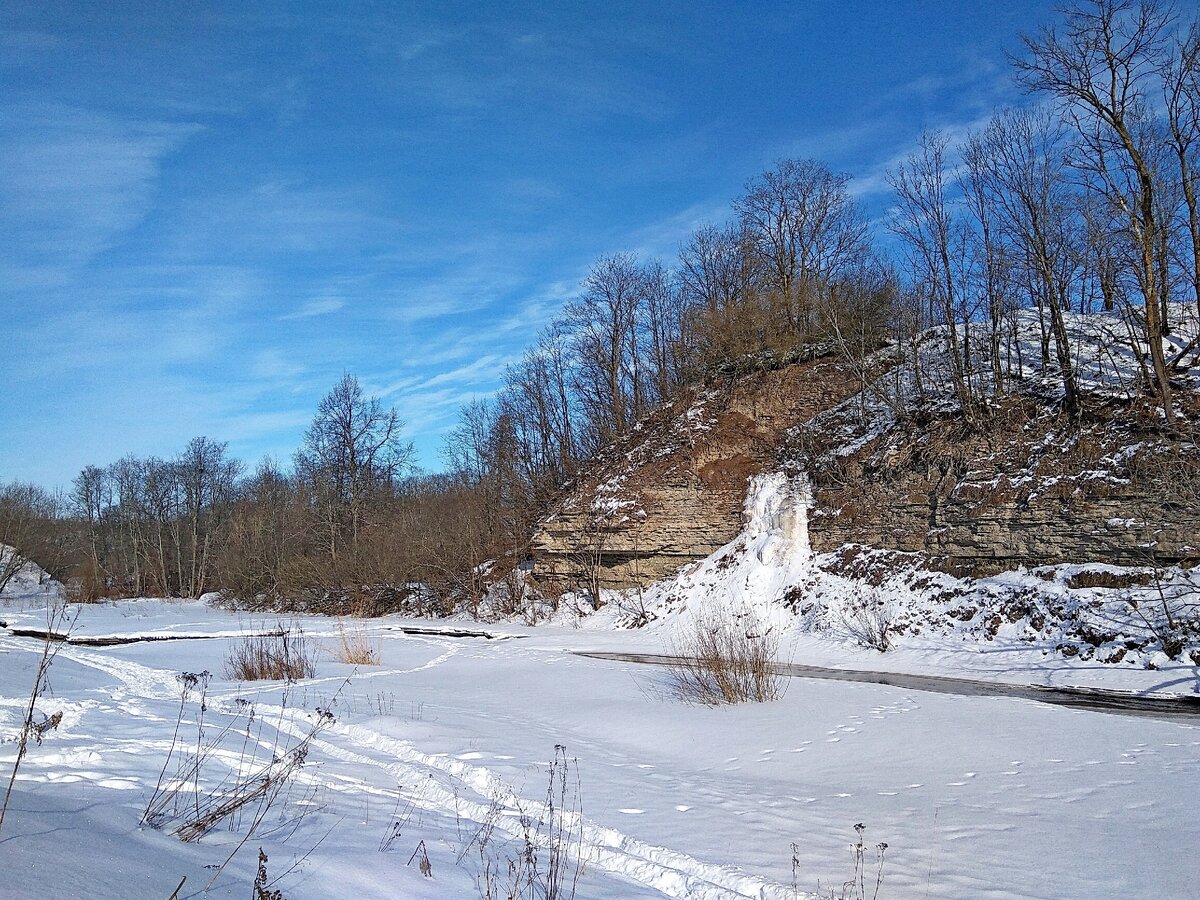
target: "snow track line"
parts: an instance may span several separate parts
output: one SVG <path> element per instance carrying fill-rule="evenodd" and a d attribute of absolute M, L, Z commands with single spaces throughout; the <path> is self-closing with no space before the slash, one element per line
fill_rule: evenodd
<path fill-rule="evenodd" d="M 508 801 L 518 794 L 495 771 L 446 756 L 422 753 L 409 742 L 384 735 L 365 726 L 335 723 L 311 739 L 310 745 L 326 757 L 386 773 L 398 785 L 416 785 L 420 789 L 411 793 L 400 789 L 407 801 L 432 813 L 461 818 L 480 824 L 490 820 L 511 837 L 520 836 L 519 815 L 538 816 L 546 811 L 543 801 L 520 799 L 519 809 L 510 807 Z M 702 862 L 680 851 L 647 843 L 615 829 L 582 819 L 581 857 L 586 866 L 681 900 L 804 900 L 812 895 L 795 895 L 790 887 L 742 871 L 735 867 Z M 116 677 L 124 693 L 148 700 L 177 700 L 179 689 L 176 672 L 144 665 L 68 644 L 60 650 L 61 657 Z M 298 741 L 309 735 L 309 723 L 293 720 L 299 711 L 260 703 L 259 713 L 273 729 Z M 435 640 L 427 642 L 444 647 L 442 654 L 410 670 L 387 671 L 388 675 L 433 668 L 457 654 L 464 645 L 451 639 Z M 320 781 L 335 790 L 340 786 L 318 772 L 306 773 L 306 783 Z M 229 700 L 224 691 L 208 699 L 221 710 Z M 342 677 L 300 681 L 296 686 L 346 680 Z M 497 820 L 492 800 L 500 800 L 503 812 Z M 380 751 L 374 757 L 360 750 Z M 271 690 L 282 686 L 272 682 Z"/>
<path fill-rule="evenodd" d="M 427 811 L 480 823 L 495 819 L 491 801 L 516 796 L 511 787 L 493 771 L 444 756 L 420 753 L 410 742 L 385 736 L 364 726 L 337 724 L 328 727 L 309 744 L 334 759 L 381 770 L 401 784 L 406 782 L 422 786 L 419 794 L 405 795 L 406 800 Z M 586 821 L 582 820 L 582 859 L 584 864 L 652 889 L 677 900 L 804 900 L 812 895 L 794 893 L 790 887 L 726 866 L 704 863 L 679 851 L 648 844 L 612 828 Z M 536 816 L 546 810 L 544 802 L 520 799 L 520 810 L 508 810 L 495 824 L 513 838 L 520 835 L 517 817 L 522 813 Z M 355 745 L 382 751 L 393 763 L 332 742 L 335 734 Z M 307 733 L 293 722 L 283 721 L 280 728 L 295 739 L 302 739 Z M 457 782 L 488 802 L 466 799 L 452 789 Z M 431 770 L 448 777 L 450 787 L 427 777 Z"/>
<path fill-rule="evenodd" d="M 869 683 L 920 691 L 970 697 L 996 697 L 1030 700 L 1051 705 L 1120 715 L 1155 718 L 1179 722 L 1200 723 L 1200 695 L 1180 695 L 1161 697 L 1148 697 L 1126 692 L 1087 688 L 1055 687 L 982 681 L 953 677 L 859 670 L 837 669 L 789 663 L 774 663 L 775 672 L 783 676 L 847 682 Z M 595 659 L 661 666 L 671 666 L 686 661 L 681 657 L 668 655 L 575 650 L 574 655 Z"/>

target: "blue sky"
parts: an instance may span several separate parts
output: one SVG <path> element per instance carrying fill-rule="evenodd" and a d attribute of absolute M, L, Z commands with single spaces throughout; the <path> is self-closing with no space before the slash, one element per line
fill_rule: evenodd
<path fill-rule="evenodd" d="M 1052 21 L 1053 3 L 894 2 L 655 3 L 64 3 L 9 0 L 0 11 L 0 476 L 65 487 L 84 464 L 105 464 L 126 453 L 171 456 L 196 434 L 219 439 L 250 465 L 266 453 L 288 461 L 320 398 L 346 370 L 400 409 L 426 469 L 439 467 L 441 438 L 462 403 L 495 388 L 503 368 L 575 291 L 596 256 L 627 249 L 670 258 L 694 226 L 723 218 L 745 181 L 783 156 L 815 156 L 854 176 L 853 187 L 877 215 L 887 208 L 885 168 L 911 151 L 922 128 L 964 129 L 987 117 L 995 104 L 1017 100 L 1003 52 L 1017 48 L 1018 34 Z"/>

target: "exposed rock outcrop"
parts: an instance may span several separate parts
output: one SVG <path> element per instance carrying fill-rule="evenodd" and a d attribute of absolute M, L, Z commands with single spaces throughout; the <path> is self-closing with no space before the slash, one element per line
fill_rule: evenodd
<path fill-rule="evenodd" d="M 1044 400 L 1013 396 L 998 405 L 984 427 L 967 428 L 950 412 L 896 424 L 885 411 L 854 398 L 859 385 L 835 357 L 826 357 L 742 377 L 730 384 L 695 393 L 653 416 L 579 482 L 537 533 L 533 546 L 535 579 L 546 588 L 577 586 L 584 575 L 603 587 L 644 586 L 717 549 L 739 533 L 749 477 L 768 471 L 804 472 L 811 479 L 812 505 L 806 529 L 814 552 L 826 552 L 850 543 L 923 554 L 932 565 L 957 573 L 984 575 L 1017 568 L 1093 560 L 1131 566 L 1200 562 L 1200 455 L 1193 436 L 1166 430 L 1136 403 L 1093 400 L 1086 423 L 1069 422 Z M 1188 390 L 1177 399 L 1185 417 L 1200 419 L 1200 397 Z"/>
<path fill-rule="evenodd" d="M 758 372 L 690 394 L 643 422 L 631 437 L 604 456 L 543 524 L 533 542 L 534 576 L 542 585 L 564 587 L 577 583 L 583 570 L 592 570 L 604 586 L 645 585 L 727 543 L 740 529 L 748 479 L 775 466 L 786 430 L 852 395 L 858 387 L 833 357 L 828 357 L 771 371 Z"/>

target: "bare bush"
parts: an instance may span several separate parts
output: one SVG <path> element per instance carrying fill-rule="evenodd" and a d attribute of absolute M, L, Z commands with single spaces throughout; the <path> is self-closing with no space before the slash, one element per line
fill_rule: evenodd
<path fill-rule="evenodd" d="M 1200 640 L 1200 579 L 1194 571 L 1181 570 L 1171 579 L 1163 569 L 1153 569 L 1152 574 L 1153 596 L 1132 588 L 1123 592 L 1125 603 L 1135 612 L 1149 632 L 1159 641 L 1162 651 L 1172 660 L 1178 659 L 1188 645 Z"/>
<path fill-rule="evenodd" d="M 842 609 L 838 617 L 837 626 L 841 631 L 861 646 L 884 653 L 891 649 L 893 625 L 892 614 L 885 601 L 878 592 L 872 591 Z"/>
<path fill-rule="evenodd" d="M 340 663 L 355 665 L 378 665 L 380 661 L 381 647 L 381 640 L 377 635 L 373 635 L 360 625 L 353 626 L 348 630 L 344 623 L 339 623 L 339 640 L 335 650 L 335 656 Z"/>
<path fill-rule="evenodd" d="M 307 643 L 302 629 L 297 625 L 262 635 L 248 635 L 232 648 L 226 658 L 225 671 L 227 677 L 238 681 L 269 680 L 293 681 L 316 676 L 315 652 Z"/>
<path fill-rule="evenodd" d="M 778 639 L 750 612 L 739 615 L 708 614 L 696 617 L 688 631 L 671 644 L 670 652 L 674 660 L 668 668 L 670 681 L 677 696 L 684 701 L 713 705 L 746 702 L 765 702 L 779 698 L 783 691 L 783 679 L 773 663 L 778 650 Z"/>
<path fill-rule="evenodd" d="M 182 841 L 195 842 L 219 826 L 246 832 L 226 861 L 231 860 L 242 845 L 261 829 L 268 813 L 286 799 L 296 776 L 307 760 L 312 740 L 335 719 L 328 709 L 318 708 L 314 714 L 303 714 L 308 728 L 289 740 L 283 738 L 296 714 L 289 708 L 286 691 L 274 726 L 260 717 L 253 703 L 242 700 L 234 701 L 232 710 L 210 709 L 208 698 L 209 672 L 183 673 L 179 675 L 180 699 L 174 734 L 158 778 L 141 818 L 150 828 L 169 829 Z M 313 808 L 306 800 L 295 824 Z M 272 739 L 263 726 L 275 727 Z M 183 737 L 194 728 L 193 738 Z"/>
<path fill-rule="evenodd" d="M 876 860 L 873 884 L 868 881 L 867 847 L 864 841 L 865 825 L 859 823 L 854 826 L 857 838 L 850 846 L 853 862 L 853 871 L 850 877 L 843 883 L 839 893 L 830 888 L 827 893 L 823 892 L 818 882 L 817 897 L 826 897 L 830 900 L 878 900 L 884 878 L 885 855 L 889 845 L 884 841 L 874 845 Z M 793 891 L 797 897 L 806 897 L 811 895 L 800 890 L 800 870 L 797 843 L 792 843 L 792 872 Z"/>

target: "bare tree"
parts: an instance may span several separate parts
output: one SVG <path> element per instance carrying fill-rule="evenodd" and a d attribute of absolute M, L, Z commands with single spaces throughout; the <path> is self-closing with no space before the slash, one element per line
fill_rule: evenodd
<path fill-rule="evenodd" d="M 765 317 L 758 304 L 762 271 L 754 246 L 754 236 L 742 223 L 725 228 L 704 226 L 696 230 L 680 250 L 677 278 L 682 312 L 679 343 L 698 356 L 698 368 L 704 369 L 716 362 L 748 352 L 763 349 L 767 331 Z"/>
<path fill-rule="evenodd" d="M 631 253 L 601 258 L 593 267 L 585 282 L 583 295 L 568 305 L 564 312 L 564 325 L 571 337 L 579 367 L 575 386 L 591 428 L 591 436 L 598 447 L 626 433 L 640 414 L 645 411 L 645 374 L 641 367 L 637 325 L 645 284 L 640 265 Z"/>
<path fill-rule="evenodd" d="M 179 561 L 179 589 L 184 596 L 199 597 L 207 587 L 214 544 L 227 521 L 235 492 L 235 483 L 240 471 L 240 464 L 226 456 L 227 444 L 212 441 L 204 436 L 192 439 L 172 467 L 182 492 L 182 522 L 186 524 L 186 537 L 178 542 L 177 557 Z"/>
<path fill-rule="evenodd" d="M 1029 270 L 1029 280 L 1035 289 L 1034 303 L 1048 318 L 1058 370 L 1063 382 L 1065 411 L 1075 417 L 1081 404 L 1065 317 L 1071 308 L 1071 293 L 1078 276 L 1078 262 L 1084 258 L 1077 239 L 1077 197 L 1071 193 L 1063 169 L 1063 144 L 1061 130 L 1049 110 L 1009 110 L 996 115 L 972 146 L 971 157 L 984 195 L 998 213 L 1001 224 Z"/>
<path fill-rule="evenodd" d="M 993 201 L 994 183 L 990 163 L 990 151 L 981 134 L 969 135 L 962 149 L 964 167 L 958 179 L 965 203 L 974 220 L 970 241 L 973 245 L 972 257 L 974 270 L 972 281 L 979 296 L 977 304 L 986 310 L 988 333 L 988 349 L 993 394 L 998 397 L 1005 393 L 1005 374 L 1010 374 L 1007 357 L 1002 352 L 1002 345 L 1006 345 L 1006 326 L 1010 334 L 1016 331 L 1009 315 L 1016 307 L 1014 295 L 1014 255 L 1006 243 L 999 214 Z"/>
<path fill-rule="evenodd" d="M 1200 312 L 1200 205 L 1197 182 L 1200 169 L 1200 62 L 1200 23 L 1193 22 L 1184 37 L 1171 42 L 1168 53 L 1160 68 L 1164 91 L 1168 132 L 1168 143 L 1177 163 L 1180 188 L 1186 207 L 1191 260 L 1190 271 L 1193 299 Z"/>
<path fill-rule="evenodd" d="M 40 564 L 45 568 L 58 568 L 58 554 L 54 539 L 53 530 L 58 513 L 58 502 L 54 496 L 34 484 L 15 481 L 0 486 L 0 592 L 30 563 Z"/>
<path fill-rule="evenodd" d="M 315 504 L 320 509 L 326 547 L 329 555 L 334 561 L 348 548 L 352 553 L 358 550 L 372 500 L 389 491 L 395 478 L 411 463 L 412 447 L 401 440 L 402 423 L 395 408 L 387 407 L 376 397 L 367 397 L 357 379 L 347 372 L 322 400 L 295 460 L 297 472 L 309 487 Z"/>
<path fill-rule="evenodd" d="M 833 173 L 820 161 L 785 159 L 746 184 L 746 193 L 734 202 L 734 208 L 769 271 L 771 287 L 779 301 L 792 334 L 802 340 L 807 337 L 811 317 L 816 314 L 808 298 L 864 255 L 868 231 L 860 208 L 847 191 L 849 176 Z"/>
<path fill-rule="evenodd" d="M 905 243 L 910 271 L 917 291 L 925 293 L 931 313 L 945 330 L 954 392 L 965 415 L 970 415 L 976 407 L 970 380 L 970 335 L 962 335 L 974 315 L 966 285 L 969 272 L 968 232 L 955 211 L 946 159 L 947 139 L 940 134 L 927 133 L 922 136 L 919 149 L 887 176 L 898 198 L 890 228 Z"/>
<path fill-rule="evenodd" d="M 1160 65 L 1172 11 L 1154 0 L 1083 0 L 1066 8 L 1064 25 L 1042 29 L 1036 36 L 1024 36 L 1026 56 L 1013 60 L 1023 83 L 1031 89 L 1045 91 L 1058 100 L 1077 133 L 1080 143 L 1071 163 L 1120 215 L 1133 253 L 1133 269 L 1142 302 L 1145 340 L 1149 346 L 1155 390 L 1168 424 L 1175 420 L 1162 338 L 1169 328 L 1164 306 L 1169 286 L 1165 281 L 1168 222 L 1164 221 L 1158 195 L 1161 179 L 1148 93 Z"/>

